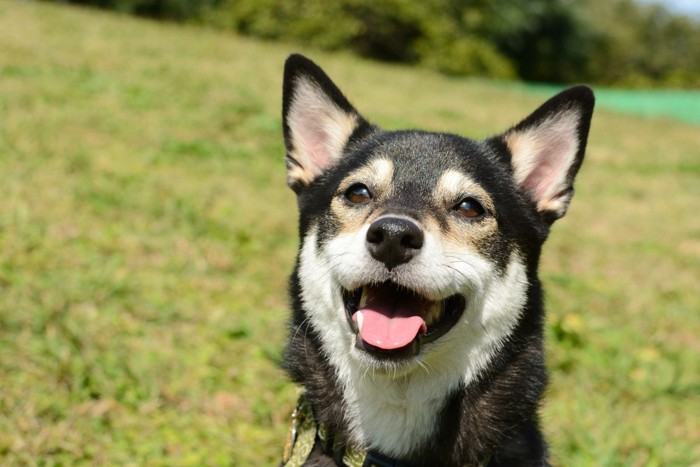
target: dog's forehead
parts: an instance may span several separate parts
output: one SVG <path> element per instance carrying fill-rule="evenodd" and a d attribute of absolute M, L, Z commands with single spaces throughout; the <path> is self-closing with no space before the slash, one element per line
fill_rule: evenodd
<path fill-rule="evenodd" d="M 390 177 L 394 189 L 399 191 L 406 190 L 422 192 L 427 195 L 439 187 L 446 188 L 457 186 L 465 180 L 486 180 L 483 174 L 493 171 L 493 162 L 480 142 L 448 134 L 420 132 L 389 132 L 369 150 L 369 156 L 365 166 L 370 167 L 374 173 Z"/>

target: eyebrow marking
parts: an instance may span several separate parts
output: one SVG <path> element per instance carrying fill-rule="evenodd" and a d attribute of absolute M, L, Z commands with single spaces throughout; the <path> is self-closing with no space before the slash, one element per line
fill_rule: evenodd
<path fill-rule="evenodd" d="M 439 179 L 434 193 L 434 197 L 438 204 L 446 204 L 459 201 L 459 197 L 472 196 L 478 199 L 486 208 L 492 212 L 494 211 L 494 206 L 491 198 L 482 186 L 467 175 L 455 169 L 448 169 Z"/>

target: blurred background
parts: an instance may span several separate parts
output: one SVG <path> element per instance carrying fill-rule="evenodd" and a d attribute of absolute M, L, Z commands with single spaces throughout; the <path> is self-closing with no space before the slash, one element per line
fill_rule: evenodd
<path fill-rule="evenodd" d="M 541 273 L 547 295 L 547 345 L 551 384 L 541 413 L 556 465 L 700 466 L 700 297 L 700 215 L 700 4 L 694 1 L 570 0 L 393 0 L 384 2 L 361 0 L 113 0 L 44 2 L 0 0 L 0 465 L 277 465 L 298 391 L 279 368 L 287 328 L 286 278 L 293 265 L 297 242 L 295 198 L 285 185 L 280 109 L 282 66 L 287 54 L 300 51 L 319 63 L 367 118 L 388 129 L 417 127 L 481 138 L 501 132 L 522 119 L 553 93 L 571 83 L 591 83 L 598 98 L 586 157 L 569 214 L 555 225 L 544 251 Z"/>
<path fill-rule="evenodd" d="M 291 41 L 327 50 L 349 50 L 361 56 L 385 61 L 423 65 L 445 73 L 553 83 L 584 82 L 620 86 L 700 87 L 700 7 L 696 1 L 668 0 L 662 2 L 623 0 L 428 0 L 418 2 L 407 0 L 374 1 L 370 0 L 117 0 L 77 0 L 69 3 L 93 5 L 155 18 L 194 22 L 263 39 Z"/>

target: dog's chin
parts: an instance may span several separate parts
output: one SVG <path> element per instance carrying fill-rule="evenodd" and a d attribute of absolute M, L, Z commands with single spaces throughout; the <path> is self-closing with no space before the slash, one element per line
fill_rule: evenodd
<path fill-rule="evenodd" d="M 424 346 L 438 340 L 458 323 L 464 312 L 466 305 L 466 298 L 459 293 L 440 300 L 433 300 L 388 280 L 379 284 L 367 284 L 353 290 L 341 289 L 347 320 L 354 335 L 355 347 L 352 353 L 361 360 L 378 369 L 386 369 L 394 372 L 398 369 L 412 366 L 425 351 Z"/>

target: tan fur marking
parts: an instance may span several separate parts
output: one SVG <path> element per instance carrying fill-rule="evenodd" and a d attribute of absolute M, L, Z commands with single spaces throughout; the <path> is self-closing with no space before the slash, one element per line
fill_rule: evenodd
<path fill-rule="evenodd" d="M 493 212 L 494 208 L 493 202 L 487 192 L 475 181 L 465 174 L 454 169 L 448 169 L 439 179 L 435 192 L 435 198 L 439 204 L 447 204 L 459 201 L 466 197 L 473 197 L 482 203 L 488 209 Z"/>
<path fill-rule="evenodd" d="M 479 201 L 490 213 L 495 211 L 493 201 L 485 190 L 476 182 L 466 175 L 454 169 L 450 169 L 443 174 L 439 180 L 435 192 L 435 198 L 439 206 L 444 206 L 448 209 L 465 197 L 472 197 Z M 444 235 L 445 241 L 457 248 L 467 246 L 473 249 L 478 249 L 480 243 L 497 230 L 496 220 L 492 217 L 488 217 L 478 222 L 467 222 L 448 216 L 448 228 Z"/>
<path fill-rule="evenodd" d="M 367 186 L 372 194 L 375 200 L 380 200 L 390 196 L 391 189 L 394 172 L 394 165 L 390 160 L 383 158 L 379 158 L 373 160 L 367 164 L 352 172 L 341 182 L 338 188 L 338 193 L 343 193 L 351 186 L 357 183 L 361 183 Z M 354 207 L 348 206 L 340 197 L 335 197 L 331 204 L 332 211 L 341 222 L 341 230 L 345 232 L 351 232 L 359 230 L 363 225 L 369 221 L 368 216 L 368 211 L 359 207 Z"/>
<path fill-rule="evenodd" d="M 290 186 L 296 183 L 300 183 L 304 185 L 310 184 L 317 175 L 313 171 L 305 169 L 298 165 L 294 165 L 289 169 L 287 171 L 287 176 L 286 180 L 288 185 Z M 296 160 L 297 157 L 298 156 L 292 155 Z"/>

